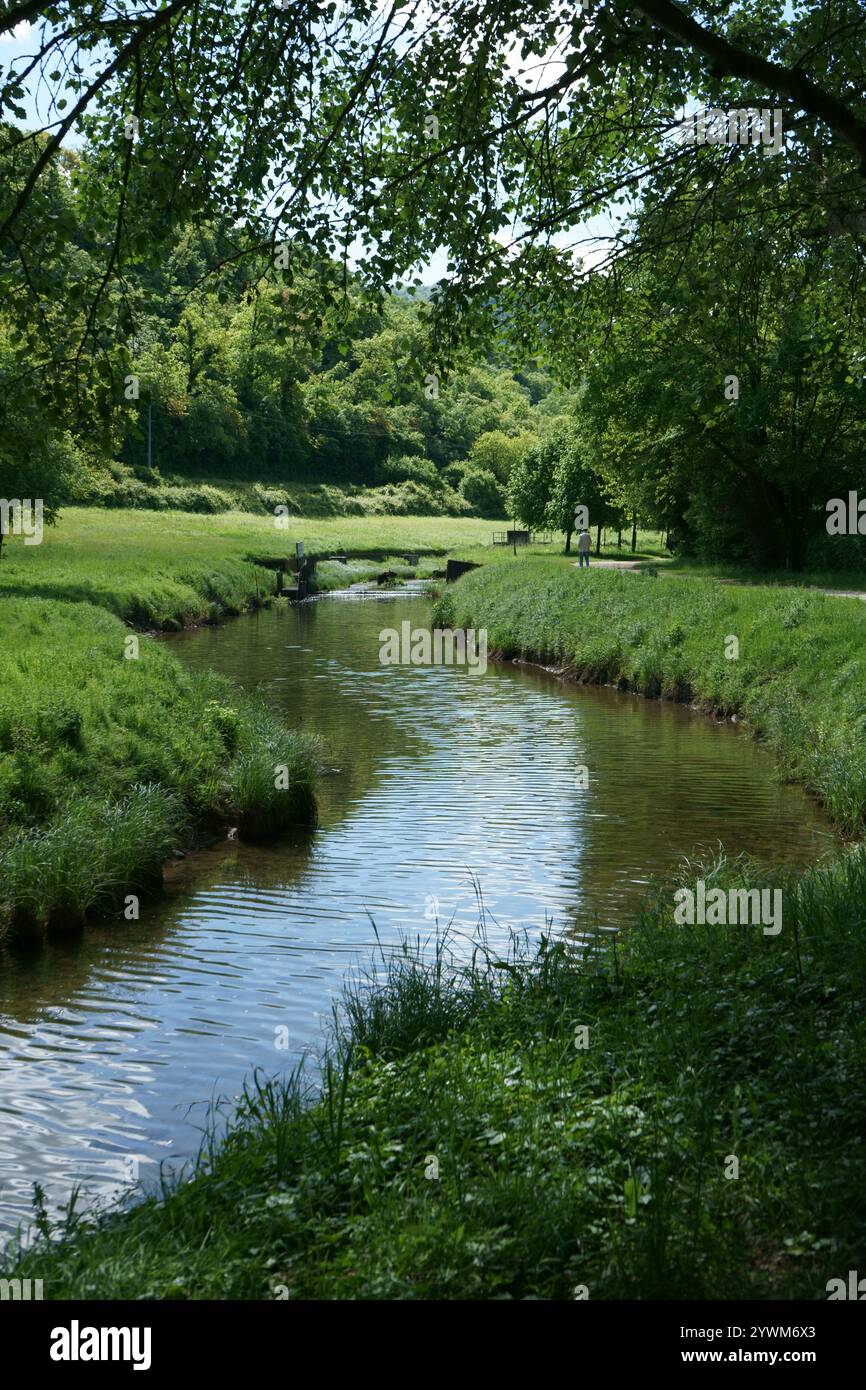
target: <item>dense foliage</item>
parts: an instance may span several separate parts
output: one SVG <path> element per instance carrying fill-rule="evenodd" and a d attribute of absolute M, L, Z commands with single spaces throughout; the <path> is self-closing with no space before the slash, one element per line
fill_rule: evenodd
<path fill-rule="evenodd" d="M 33 22 L 29 53 L 14 51 L 0 85 L 0 278 L 5 295 L 0 332 L 0 496 L 41 488 L 50 516 L 65 497 L 167 507 L 184 478 L 314 479 L 382 488 L 393 511 L 506 513 L 509 476 L 531 450 L 551 485 L 541 500 L 522 482 L 512 493 L 567 531 L 575 480 L 566 428 L 557 462 L 546 444 L 552 415 L 577 423 L 593 525 L 621 516 L 665 529 L 679 549 L 708 558 L 786 567 L 862 563 L 862 536 L 827 537 L 826 504 L 855 487 L 866 427 L 863 333 L 866 16 L 857 0 L 798 0 L 778 17 L 760 0 L 731 7 L 656 0 L 542 7 L 516 0 L 434 7 L 429 22 L 411 5 L 218 5 L 209 0 L 81 5 L 10 5 L 6 24 Z M 717 139 L 681 140 L 681 116 L 717 111 L 779 112 L 778 142 L 760 122 Z M 147 468 L 147 419 L 159 478 L 101 475 L 99 460 Z M 448 257 L 439 283 L 409 304 L 432 260 Z M 550 371 L 567 397 L 551 412 Z"/>

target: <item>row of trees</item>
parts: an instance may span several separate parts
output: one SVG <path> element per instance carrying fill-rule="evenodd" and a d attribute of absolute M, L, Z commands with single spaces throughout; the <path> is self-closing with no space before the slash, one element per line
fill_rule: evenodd
<path fill-rule="evenodd" d="M 0 304 L 0 496 L 44 497 L 49 520 L 63 501 L 94 500 L 110 495 L 123 463 L 139 482 L 196 480 L 345 483 L 367 487 L 413 485 L 412 498 L 419 509 L 450 507 L 492 516 L 504 515 L 505 490 L 512 465 L 546 430 L 549 411 L 563 408 L 550 375 L 531 365 L 517 372 L 492 352 L 463 352 L 442 373 L 426 333 L 427 298 L 404 294 L 373 304 L 357 276 L 348 276 L 332 303 L 320 301 L 320 277 L 311 271 L 284 284 L 274 262 L 233 264 L 230 239 L 211 225 L 181 227 L 159 264 L 130 266 L 114 307 L 126 331 L 121 335 L 109 317 L 85 352 L 76 347 L 87 330 L 87 289 L 98 277 L 98 229 L 87 197 L 89 152 L 61 151 L 40 176 L 39 203 L 49 226 L 64 224 L 63 244 L 49 239 L 48 254 L 58 257 L 56 297 L 22 320 L 11 301 Z M 16 129 L 0 128 L 0 171 L 9 185 L 21 181 Z M 63 347 L 64 372 L 78 359 L 75 378 L 66 375 L 61 405 L 51 405 L 55 367 L 45 353 Z M 17 253 L 7 246 L 2 269 L 14 279 Z M 208 276 L 208 266 L 224 258 L 228 264 L 219 276 Z M 120 489 L 119 497 L 132 503 L 142 490 Z"/>

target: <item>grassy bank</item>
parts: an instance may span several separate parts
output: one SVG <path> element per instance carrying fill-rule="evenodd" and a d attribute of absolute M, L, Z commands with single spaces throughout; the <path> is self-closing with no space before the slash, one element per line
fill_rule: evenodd
<path fill-rule="evenodd" d="M 296 541 L 302 541 L 307 555 L 347 554 L 360 564 L 360 577 L 368 577 L 409 553 L 420 555 L 428 571 L 449 554 L 485 563 L 511 557 L 506 548 L 492 547 L 492 536 L 511 523 L 451 517 L 331 517 L 289 516 L 285 530 L 276 528 L 273 517 L 237 512 L 208 515 L 174 512 L 125 511 L 94 508 L 67 508 L 54 528 L 46 528 L 42 545 L 26 546 L 20 538 L 6 538 L 0 562 L 0 598 L 28 596 L 95 603 L 140 628 L 172 629 L 243 612 L 250 603 L 274 593 L 275 574 L 258 563 L 294 555 Z M 651 554 L 650 536 L 640 536 L 643 556 Z M 538 550 L 555 553 L 561 541 Z"/>
<path fill-rule="evenodd" d="M 4 1275 L 43 1279 L 46 1298 L 736 1298 L 825 1298 L 827 1281 L 861 1265 L 866 1225 L 866 1021 L 866 852 L 862 846 L 797 878 L 739 862 L 684 866 L 679 883 L 782 891 L 783 929 L 771 937 L 758 926 L 677 925 L 673 882 L 657 886 L 640 917 L 614 941 L 605 935 L 583 956 L 568 941 L 515 942 L 507 960 L 489 954 L 482 934 L 471 966 L 444 946 L 386 957 L 347 993 L 320 1079 L 252 1083 L 224 1143 L 207 1142 L 189 1178 L 90 1222 L 71 1214 L 57 1231 L 40 1212 L 41 1240 L 26 1252 L 8 1251 Z M 490 649 L 553 663 L 573 675 L 739 714 L 774 748 L 783 772 L 812 786 L 849 831 L 861 828 L 866 800 L 866 746 L 863 739 L 866 612 L 862 604 L 799 590 L 730 588 L 713 581 L 578 570 L 558 559 L 522 556 L 469 573 L 441 599 L 438 622 L 488 629 Z"/>
<path fill-rule="evenodd" d="M 44 924 L 58 931 L 80 925 L 86 915 L 120 910 L 126 894 L 151 890 L 160 879 L 163 862 L 194 825 L 236 824 L 248 838 L 311 817 L 314 750 L 308 739 L 289 732 L 257 701 L 215 676 L 188 673 L 156 640 L 132 636 L 118 618 L 89 604 L 2 598 L 3 627 L 9 638 L 0 648 L 0 927 L 33 934 Z M 276 788 L 274 768 L 287 768 Z"/>
<path fill-rule="evenodd" d="M 274 592 L 275 575 L 255 563 L 295 554 L 295 541 L 303 541 L 307 555 L 341 553 L 376 560 L 411 552 L 426 556 L 445 555 L 460 547 L 485 544 L 499 523 L 451 518 L 290 518 L 287 529 L 276 529 L 273 518 L 237 512 L 211 516 L 200 514 L 66 509 L 56 527 L 46 529 L 42 545 L 26 546 L 17 538 L 5 541 L 0 567 L 0 598 L 26 596 L 91 602 L 142 628 L 167 629 L 242 612 L 252 600 Z"/>
<path fill-rule="evenodd" d="M 866 1031 L 861 1004 L 866 975 L 866 859 L 859 849 L 834 867 L 785 884 L 785 932 L 769 939 L 757 928 L 675 926 L 669 886 L 612 949 L 609 939 L 582 960 L 565 943 L 546 941 L 538 953 L 518 946 L 504 962 L 478 953 L 473 968 L 439 957 L 397 956 L 349 992 L 318 1100 L 311 1102 L 301 1081 L 252 1086 L 225 1143 L 203 1149 L 194 1178 L 91 1225 L 70 1215 L 62 1241 L 8 1254 L 6 1273 L 44 1279 L 45 1298 L 257 1298 L 332 1299 L 825 1297 L 826 1281 L 858 1266 L 866 1233 L 866 1161 L 861 1140 L 866 1116 Z M 707 872 L 714 883 L 757 882 L 753 873 L 733 863 Z"/>
<path fill-rule="evenodd" d="M 607 682 L 654 697 L 695 700 L 716 711 L 744 718 L 773 749 L 783 774 L 803 782 L 818 795 L 841 825 L 852 832 L 861 826 L 866 808 L 866 604 L 801 589 L 743 588 L 688 577 L 669 582 L 639 574 L 576 570 L 531 556 L 510 566 L 489 566 L 468 574 L 442 598 L 436 619 L 442 624 L 487 629 L 489 650 L 557 665 L 579 680 Z"/>

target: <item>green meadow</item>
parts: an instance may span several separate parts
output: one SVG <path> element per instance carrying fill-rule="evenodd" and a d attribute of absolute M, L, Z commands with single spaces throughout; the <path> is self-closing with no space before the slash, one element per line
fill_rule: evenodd
<path fill-rule="evenodd" d="M 208 515 L 194 513 L 94 508 L 66 508 L 56 526 L 46 528 L 41 546 L 27 546 L 19 538 L 6 538 L 0 562 L 0 595 L 41 597 L 93 603 L 142 628 L 170 629 L 238 614 L 254 601 L 264 601 L 275 592 L 275 573 L 264 566 L 294 556 L 296 542 L 302 541 L 306 555 L 344 554 L 355 562 L 353 567 L 327 565 L 316 584 L 322 588 L 373 577 L 384 568 L 428 575 L 448 555 L 486 563 L 514 558 L 509 547 L 493 546 L 493 534 L 503 532 L 512 523 L 457 517 L 289 516 L 278 529 L 274 518 L 241 511 Z M 660 538 L 655 533 L 639 533 L 639 558 L 656 554 Z M 555 535 L 549 545 L 533 547 L 530 553 L 558 555 L 562 538 Z M 630 558 L 630 552 L 609 545 L 603 553 L 610 558 Z M 416 553 L 423 563 L 405 567 L 401 557 Z M 557 557 L 564 566 L 570 563 L 569 557 Z"/>
<path fill-rule="evenodd" d="M 280 560 L 295 554 L 295 542 L 302 541 L 307 554 L 349 554 L 358 558 L 382 559 L 407 553 L 442 556 L 462 548 L 485 545 L 504 524 L 459 518 L 344 517 L 288 518 L 287 529 L 277 529 L 274 519 L 241 512 L 209 515 L 92 508 L 66 509 L 56 527 L 46 529 L 42 545 L 28 547 L 18 538 L 5 541 L 0 567 L 0 596 L 30 596 L 92 603 L 137 626 L 165 629 L 237 614 L 259 595 L 262 599 L 274 592 L 275 575 L 254 562 Z"/>

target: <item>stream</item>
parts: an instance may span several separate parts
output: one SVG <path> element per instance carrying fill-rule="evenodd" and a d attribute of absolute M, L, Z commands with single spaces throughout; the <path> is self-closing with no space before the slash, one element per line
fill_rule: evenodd
<path fill-rule="evenodd" d="M 166 638 L 189 667 L 215 669 L 264 694 L 289 722 L 321 734 L 327 750 L 316 832 L 259 847 L 228 840 L 169 867 L 164 898 L 143 907 L 141 921 L 95 924 L 76 943 L 52 943 L 34 958 L 0 953 L 0 1226 L 7 1234 L 30 1215 L 34 1182 L 42 1184 L 52 1211 L 78 1186 L 85 1206 L 112 1196 L 137 1177 L 151 1182 L 163 1160 L 175 1166 L 195 1152 L 211 1101 L 236 1095 L 254 1067 L 273 1074 L 291 1068 L 306 1049 L 319 1043 L 348 968 L 371 959 L 378 935 L 386 949 L 403 935 L 429 937 L 439 921 L 470 937 L 477 923 L 479 887 L 492 939 L 509 928 L 579 930 L 587 924 L 619 928 L 630 921 L 651 877 L 704 850 L 747 851 L 766 863 L 806 864 L 837 844 L 828 822 L 801 789 L 777 783 L 771 757 L 741 730 L 678 706 L 563 683 L 534 668 L 491 664 L 483 675 L 455 667 L 381 666 L 379 629 L 430 624 L 430 601 L 413 590 L 372 597 L 333 596 Z"/>

